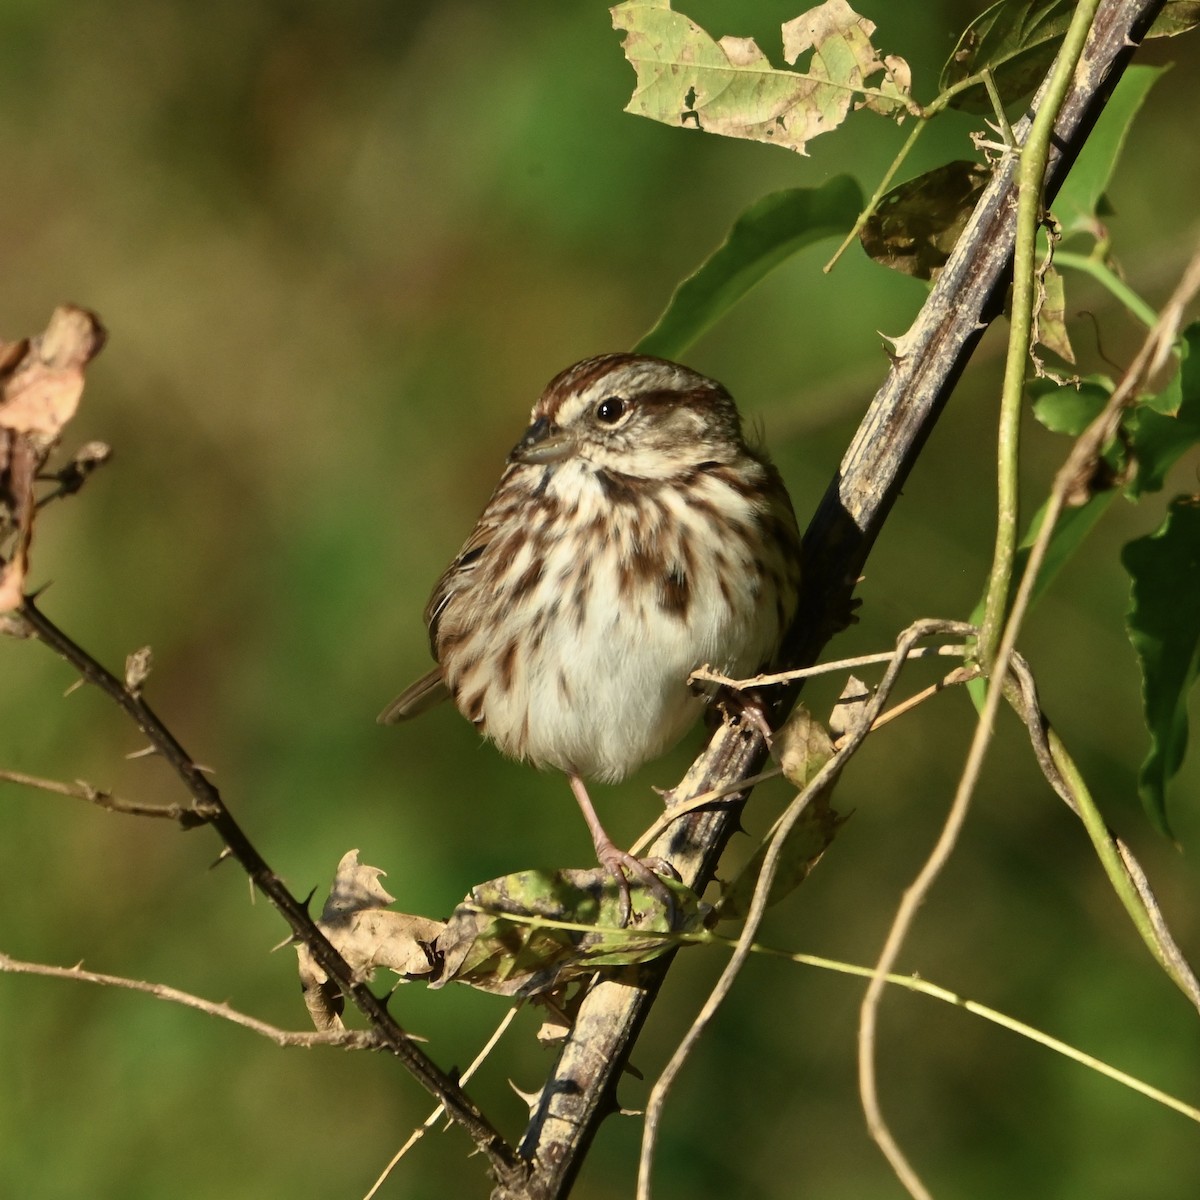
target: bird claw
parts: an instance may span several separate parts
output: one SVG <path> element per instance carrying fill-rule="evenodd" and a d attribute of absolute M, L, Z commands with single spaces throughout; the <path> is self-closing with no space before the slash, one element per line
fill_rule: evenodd
<path fill-rule="evenodd" d="M 616 880 L 621 894 L 620 928 L 628 927 L 632 919 L 632 900 L 630 888 L 630 876 L 643 884 L 663 905 L 667 915 L 668 927 L 673 929 L 676 922 L 676 908 L 673 894 L 656 872 L 654 868 L 668 868 L 664 873 L 674 873 L 664 861 L 659 859 L 642 860 L 610 843 L 603 848 L 597 847 L 598 860 Z"/>

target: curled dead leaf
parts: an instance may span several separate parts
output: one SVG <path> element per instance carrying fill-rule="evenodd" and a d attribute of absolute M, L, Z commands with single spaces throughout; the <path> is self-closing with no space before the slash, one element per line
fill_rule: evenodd
<path fill-rule="evenodd" d="M 676 918 L 673 927 L 662 901 L 644 884 L 631 884 L 633 919 L 628 928 L 619 928 L 621 894 L 607 869 L 525 871 L 477 885 L 446 922 L 392 911 L 393 899 L 381 885 L 382 870 L 359 863 L 356 849 L 343 856 L 317 926 L 363 982 L 382 966 L 408 981 L 423 980 L 436 988 L 453 981 L 498 994 L 543 999 L 555 1013 L 562 1013 L 562 992 L 569 984 L 602 968 L 619 968 L 647 961 L 678 946 L 671 932 L 695 932 L 703 928 L 709 910 L 688 887 L 663 872 L 659 877 L 672 893 Z M 342 996 L 305 946 L 298 944 L 299 971 L 306 1005 L 318 1029 L 340 1026 Z M 551 928 L 542 921 L 587 926 L 582 929 Z"/>
<path fill-rule="evenodd" d="M 56 309 L 44 333 L 14 342 L 0 341 L 0 549 L 9 538 L 13 540 L 0 557 L 0 613 L 20 606 L 25 589 L 36 508 L 34 485 L 44 460 L 56 443 L 63 428 L 76 412 L 84 384 L 84 368 L 103 346 L 106 334 L 98 319 L 89 311 L 69 305 Z"/>
<path fill-rule="evenodd" d="M 387 910 L 393 899 L 380 884 L 381 870 L 359 863 L 357 849 L 343 856 L 317 926 L 361 980 L 369 980 L 378 967 L 389 968 L 408 980 L 434 974 L 438 961 L 429 947 L 444 927 L 443 922 Z M 318 1030 L 339 1026 L 342 1001 L 337 989 L 304 945 L 296 945 L 304 1000 Z"/>

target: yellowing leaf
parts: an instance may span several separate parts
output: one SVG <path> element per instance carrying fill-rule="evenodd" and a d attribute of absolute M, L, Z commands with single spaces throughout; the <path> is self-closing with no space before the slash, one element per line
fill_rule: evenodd
<path fill-rule="evenodd" d="M 1065 294 L 1062 276 L 1051 266 L 1047 266 L 1039 282 L 1038 306 L 1035 316 L 1035 344 L 1043 346 L 1071 365 L 1075 363 L 1074 353 L 1067 333 L 1065 317 Z"/>
<path fill-rule="evenodd" d="M 814 718 L 803 703 L 798 703 L 775 736 L 774 745 L 784 775 L 797 789 L 803 789 L 833 755 L 834 751 L 833 741 L 824 726 Z"/>
<path fill-rule="evenodd" d="M 572 980 L 591 975 L 600 967 L 618 968 L 648 961 L 676 947 L 667 913 L 658 897 L 640 881 L 631 881 L 633 920 L 628 928 L 619 928 L 621 897 L 610 873 L 602 867 L 583 870 L 525 871 L 478 885 L 454 912 L 435 946 L 443 961 L 442 974 L 432 987 L 458 981 L 497 994 L 527 997 L 559 989 Z M 689 888 L 667 876 L 658 876 L 673 895 L 677 933 L 701 930 L 707 910 Z M 590 926 L 587 930 L 553 928 L 537 924 L 538 918 Z"/>
<path fill-rule="evenodd" d="M 811 51 L 807 70 L 788 71 L 775 68 L 752 38 L 726 37 L 716 40 L 689 18 L 672 10 L 668 0 L 630 0 L 611 9 L 614 28 L 626 32 L 622 51 L 637 73 L 637 86 L 626 110 L 674 126 L 778 144 L 804 155 L 809 140 L 842 124 L 852 107 L 864 107 L 899 118 L 915 107 L 909 92 L 910 73 L 904 59 L 879 57 L 870 40 L 875 25 L 855 13 L 844 0 L 830 0 L 782 26 L 783 57 L 789 66 Z"/>

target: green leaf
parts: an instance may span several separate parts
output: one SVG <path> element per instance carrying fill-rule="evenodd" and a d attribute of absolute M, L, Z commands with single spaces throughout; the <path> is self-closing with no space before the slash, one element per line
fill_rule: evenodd
<path fill-rule="evenodd" d="M 1166 807 L 1166 787 L 1183 763 L 1188 739 L 1187 700 L 1200 672 L 1200 521 L 1200 502 L 1194 497 L 1179 497 L 1171 504 L 1166 521 L 1156 533 L 1126 545 L 1121 559 L 1132 580 L 1131 606 L 1126 625 L 1142 670 L 1144 712 L 1151 745 L 1139 773 L 1139 794 L 1152 820 L 1165 833 L 1170 833 Z"/>
<path fill-rule="evenodd" d="M 1007 106 L 1034 91 L 1050 68 L 1076 8 L 1074 0 L 999 0 L 973 21 L 963 33 L 941 73 L 939 87 L 943 91 L 990 66 L 1002 102 Z M 1168 0 L 1146 36 L 1151 37 L 1175 36 L 1200 24 L 1200 0 Z M 993 105 L 982 82 L 961 92 L 951 102 L 952 106 L 969 112 L 990 113 Z"/>
<path fill-rule="evenodd" d="M 1085 504 L 1063 509 L 1053 531 L 1031 595 L 1031 606 L 1042 597 L 1057 575 L 1078 549 L 1117 495 L 1116 490 L 1108 489 L 1093 494 Z M 1044 518 L 1045 508 L 1044 504 L 1034 516 L 1029 529 L 1018 550 L 1015 561 L 1014 579 L 1020 581 L 1031 548 L 1037 536 Z"/>
<path fill-rule="evenodd" d="M 1131 66 L 1124 73 L 1082 149 L 1052 206 L 1052 213 L 1062 226 L 1064 234 L 1095 230 L 1101 201 L 1111 178 L 1129 129 L 1149 90 L 1167 68 L 1163 67 Z"/>
<path fill-rule="evenodd" d="M 927 280 L 933 278 L 947 260 L 991 175 L 989 168 L 977 163 L 959 160 L 945 164 L 899 185 L 888 192 L 864 225 L 859 238 L 867 254 L 882 265 L 914 277 Z"/>
<path fill-rule="evenodd" d="M 1052 432 L 1066 434 L 1073 437 L 1079 436 L 1104 407 L 1112 393 L 1112 385 L 1098 376 L 1079 381 L 1079 386 L 1062 386 L 1049 379 L 1035 380 L 1029 386 L 1034 416 L 1046 428 Z"/>
<path fill-rule="evenodd" d="M 794 254 L 821 239 L 841 234 L 852 225 L 863 203 L 857 183 L 848 176 L 838 176 L 818 189 L 790 189 L 770 194 L 751 205 L 737 219 L 724 243 L 690 276 L 680 284 L 655 326 L 638 344 L 637 351 L 674 359 L 775 267 Z"/>
<path fill-rule="evenodd" d="M 1053 353 L 1067 363 L 1074 365 L 1076 360 L 1066 326 L 1066 309 L 1065 290 L 1062 277 L 1052 264 L 1046 265 L 1040 274 L 1038 285 L 1038 303 L 1035 314 L 1034 343 Z"/>
<path fill-rule="evenodd" d="M 939 86 L 943 91 L 990 66 L 1001 100 L 1005 105 L 1023 98 L 1036 88 L 1052 64 L 1075 9 L 1074 0 L 1000 0 L 977 17 L 965 30 L 942 70 Z M 979 84 L 958 94 L 951 102 L 952 106 L 968 112 L 991 113 L 992 105 L 985 87 Z"/>
<path fill-rule="evenodd" d="M 855 13 L 844 0 L 830 0 L 782 26 L 783 58 L 790 65 L 811 51 L 807 70 L 791 71 L 774 68 L 752 38 L 724 37 L 717 40 L 683 14 L 672 11 L 668 0 L 631 0 L 610 9 L 614 28 L 626 33 L 621 49 L 637 74 L 637 85 L 626 111 L 671 125 L 775 144 L 805 155 L 808 140 L 838 127 L 855 106 L 901 118 L 910 110 L 910 70 L 901 58 L 879 56 L 869 40 L 875 25 Z"/>
<path fill-rule="evenodd" d="M 648 961 L 677 947 L 671 932 L 699 932 L 707 909 L 686 885 L 662 875 L 659 881 L 671 894 L 675 911 L 674 926 L 659 896 L 639 880 L 630 881 L 633 919 L 627 929 L 620 926 L 621 891 L 605 867 L 584 870 L 524 871 L 477 885 L 455 910 L 434 944 L 443 966 L 434 988 L 457 981 L 485 991 L 512 996 L 530 996 L 560 988 L 570 981 L 592 975 L 599 967 L 622 967 Z M 586 925 L 588 930 L 554 928 L 539 922 L 546 920 Z"/>
<path fill-rule="evenodd" d="M 1137 471 L 1124 490 L 1131 500 L 1161 489 L 1168 471 L 1181 455 L 1200 442 L 1200 321 L 1185 329 L 1180 345 L 1181 361 L 1179 372 L 1160 396 L 1147 401 L 1130 413 L 1126 421 L 1132 452 L 1137 462 Z"/>
<path fill-rule="evenodd" d="M 1200 24 L 1200 0 L 1168 0 L 1146 36 L 1151 38 L 1175 36 L 1186 32 Z"/>

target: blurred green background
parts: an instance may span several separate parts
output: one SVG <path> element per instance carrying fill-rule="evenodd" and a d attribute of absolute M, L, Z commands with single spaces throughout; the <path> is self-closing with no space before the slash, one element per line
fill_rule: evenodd
<path fill-rule="evenodd" d="M 66 299 L 94 307 L 112 332 L 66 446 L 101 437 L 117 455 L 80 497 L 45 514 L 33 559 L 45 611 L 112 667 L 146 642 L 156 653 L 149 697 L 214 778 L 253 840 L 299 895 L 325 886 L 345 849 L 382 868 L 402 910 L 443 916 L 473 883 L 526 866 L 591 865 L 591 847 L 563 780 L 502 760 L 448 707 L 398 730 L 375 726 L 376 711 L 429 663 L 421 610 L 431 584 L 470 528 L 543 382 L 577 357 L 632 345 L 745 205 L 767 191 L 851 172 L 871 189 L 905 134 L 865 113 L 800 159 L 770 148 L 685 134 L 622 114 L 633 80 L 602 3 L 350 2 L 11 0 L 0 11 L 0 336 L 31 334 Z M 144 996 L 8 975 L 0 978 L 0 1193 L 25 1197 L 360 1197 L 431 1103 L 387 1057 L 279 1049 L 250 1033 Z M 1019 732 L 1005 721 L 959 852 L 924 911 L 901 966 L 1004 1009 L 1195 1102 L 1200 1030 L 1186 1003 L 1152 964 L 1109 891 L 1075 822 L 1040 780 Z M 0 946 L 14 956 L 166 982 L 297 1029 L 306 1021 L 283 924 L 230 864 L 214 870 L 215 838 L 0 784 Z M 1200 1184 L 1200 1136 L 1186 1119 L 954 1009 L 900 994 L 885 1003 L 880 1060 L 883 1100 L 898 1136 L 939 1196 L 1184 1199 Z M 676 1088 L 662 1133 L 657 1194 L 851 1200 L 901 1194 L 864 1132 L 854 1089 L 858 983 L 765 959 L 752 963 Z M 853 253 L 828 277 L 821 245 L 771 277 L 688 357 L 727 384 L 765 433 L 805 520 L 887 366 L 881 337 L 907 328 L 924 290 Z M 1184 950 L 1200 961 L 1200 771 L 1194 754 L 1173 792 L 1178 849 L 1150 831 L 1134 793 L 1144 743 L 1118 547 L 1160 523 L 1161 501 L 1115 506 L 1084 556 L 1062 575 L 1023 638 L 1047 707 L 1114 822 L 1142 856 Z M 966 696 L 949 696 L 873 740 L 841 785 L 839 807 L 856 813 L 810 882 L 768 919 L 765 943 L 868 962 L 945 814 L 973 720 Z M 993 428 L 1004 330 L 989 334 L 894 512 L 867 571 L 860 623 L 832 646 L 839 656 L 884 648 L 912 618 L 969 613 L 990 561 Z M 36 643 L 0 644 L 0 767 L 93 783 L 142 800 L 178 800 L 179 789 L 125 721 L 98 697 Z M 1111 191 L 1115 245 L 1131 284 L 1161 303 L 1193 245 L 1200 162 L 1194 127 L 1200 36 L 1154 45 L 1142 61 L 1179 63 L 1151 94 Z M 456 987 L 432 993 L 411 985 L 392 1006 L 444 1067 L 466 1065 L 504 1011 L 504 1001 Z M 925 100 L 958 33 L 982 4 L 873 4 L 879 45 L 908 58 Z M 380 1193 L 415 1198 L 486 1194 L 482 1165 L 455 1131 L 428 1136 Z M 724 963 L 717 951 L 683 954 L 633 1058 L 652 1080 Z M 470 1091 L 514 1137 L 525 1109 L 507 1082 L 533 1091 L 551 1064 L 525 1012 Z M 699 734 L 624 786 L 595 792 L 611 833 L 631 842 L 699 744 Z M 1102 293 L 1075 280 L 1069 310 L 1085 370 L 1129 355 L 1138 330 Z M 632 1195 L 640 1121 L 613 1117 L 603 1128 L 575 1192 L 588 1200 Z M 774 54 L 778 25 L 802 6 L 696 0 L 685 10 L 716 33 L 754 34 Z M 909 173 L 969 153 L 970 120 L 951 114 L 924 140 Z M 1030 425 L 1025 498 L 1036 505 L 1066 445 Z M 781 786 L 758 793 L 746 824 L 760 831 L 788 794 Z M 1196 456 L 1179 465 L 1167 491 L 1196 490 Z M 646 1085 L 628 1079 L 621 1102 L 641 1108 Z M 827 712 L 831 685 L 810 689 L 810 704 Z"/>

